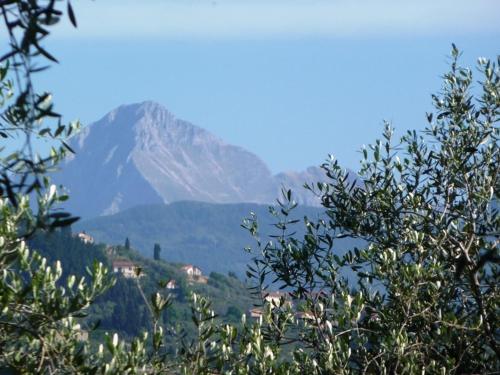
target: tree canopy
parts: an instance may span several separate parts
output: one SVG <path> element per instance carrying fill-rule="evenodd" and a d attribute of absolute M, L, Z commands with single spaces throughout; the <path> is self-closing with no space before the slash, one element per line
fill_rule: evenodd
<path fill-rule="evenodd" d="M 294 207 L 290 193 L 285 196 L 277 226 L 280 232 L 275 241 L 261 245 L 261 255 L 256 258 L 252 274 L 264 283 L 271 274 L 280 287 L 291 289 L 296 298 L 303 299 L 318 325 L 298 339 L 306 347 L 315 349 L 308 354 L 322 368 L 338 373 L 345 371 L 403 373 L 431 372 L 486 373 L 499 371 L 498 325 L 499 227 L 498 203 L 500 187 L 499 120 L 500 106 L 498 65 L 483 58 L 477 62 L 480 74 L 479 89 L 473 90 L 473 72 L 458 65 L 459 51 L 453 46 L 450 72 L 445 73 L 442 92 L 432 96 L 436 112 L 427 114 L 428 125 L 423 132 L 411 131 L 395 142 L 392 125 L 386 124 L 382 139 L 364 150 L 358 181 L 348 184 L 347 174 L 333 157 L 323 167 L 331 182 L 308 187 L 320 197 L 328 219 L 316 221 L 304 220 L 308 234 L 300 241 L 292 233 L 295 221 L 288 219 Z M 344 237 L 362 239 L 365 244 L 342 255 L 332 250 L 334 242 Z M 345 267 L 358 273 L 356 283 L 341 276 Z M 246 226 L 256 234 L 256 221 L 249 220 Z"/>

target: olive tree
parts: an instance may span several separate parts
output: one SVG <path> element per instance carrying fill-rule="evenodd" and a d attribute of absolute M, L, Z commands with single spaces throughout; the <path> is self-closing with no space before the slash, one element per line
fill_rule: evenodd
<path fill-rule="evenodd" d="M 310 318 L 306 325 L 290 337 L 274 335 L 281 342 L 291 339 L 307 351 L 302 363 L 307 364 L 313 359 L 320 373 L 493 373 L 500 369 L 499 324 L 499 240 L 500 150 L 499 145 L 500 81 L 498 64 L 480 57 L 478 67 L 481 78 L 474 88 L 473 71 L 458 66 L 459 52 L 453 45 L 450 73 L 444 74 L 442 92 L 432 96 L 435 112 L 427 114 L 428 126 L 422 131 L 410 131 L 395 142 L 392 125 L 386 124 L 382 139 L 362 150 L 363 158 L 360 171 L 354 182 L 332 156 L 322 167 L 330 181 L 307 187 L 319 197 L 326 215 L 318 220 L 303 219 L 308 233 L 301 239 L 292 234 L 297 222 L 291 219 L 295 204 L 289 191 L 276 212 L 278 233 L 273 241 L 262 244 L 250 272 L 262 285 L 272 275 L 275 285 L 292 291 L 292 295 L 306 307 Z M 342 253 L 335 245 L 340 238 L 358 239 L 363 244 Z M 258 238 L 258 227 L 255 217 L 246 222 L 246 227 Z M 356 272 L 356 280 L 347 280 L 345 269 Z"/>
<path fill-rule="evenodd" d="M 56 204 L 68 198 L 52 184 L 47 176 L 71 148 L 63 141 L 78 127 L 77 123 L 63 124 L 61 115 L 55 112 L 50 93 L 37 93 L 33 83 L 33 75 L 45 69 L 56 60 L 43 46 L 44 39 L 63 14 L 60 2 L 50 1 L 0 0 L 0 10 L 4 28 L 2 32 L 8 39 L 8 49 L 0 58 L 0 138 L 10 141 L 0 147 L 0 369 L 6 368 L 26 373 L 53 372 L 57 369 L 63 369 L 67 372 L 75 371 L 86 352 L 79 342 L 79 326 L 77 320 L 92 301 L 113 283 L 103 265 L 97 264 L 90 270 L 88 280 L 71 277 L 67 280 L 61 280 L 62 268 L 59 262 L 51 265 L 39 255 L 27 248 L 26 241 L 36 230 L 51 230 L 71 224 L 76 219 L 68 213 L 55 209 Z M 54 143 L 47 156 L 41 156 L 36 152 L 33 142 L 35 138 L 44 138 Z M 76 25 L 71 3 L 66 2 L 69 19 Z"/>

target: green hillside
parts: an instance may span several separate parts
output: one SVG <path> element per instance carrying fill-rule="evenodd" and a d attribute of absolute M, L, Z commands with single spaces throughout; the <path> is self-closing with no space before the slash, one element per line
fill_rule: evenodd
<path fill-rule="evenodd" d="M 174 303 L 166 312 L 163 318 L 165 324 L 173 327 L 181 324 L 189 337 L 191 326 L 191 313 L 188 303 L 189 292 L 197 292 L 210 298 L 216 313 L 226 321 L 236 323 L 240 320 L 242 314 L 246 312 L 254 305 L 247 286 L 234 276 L 215 273 L 205 274 L 200 279 L 190 279 L 182 269 L 183 264 L 177 264 L 147 259 L 134 250 L 119 246 L 86 244 L 68 231 L 58 231 L 48 234 L 40 234 L 30 241 L 30 247 L 40 252 L 50 262 L 61 261 L 65 273 L 63 279 L 70 274 L 78 276 L 86 276 L 86 267 L 91 266 L 94 261 L 100 261 L 112 268 L 113 260 L 129 261 L 142 270 L 139 278 L 128 278 L 119 273 L 115 273 L 116 284 L 93 304 L 88 316 L 82 323 L 87 330 L 99 321 L 99 327 L 91 334 L 99 336 L 105 331 L 118 332 L 123 336 L 139 335 L 144 329 L 150 328 L 150 314 L 137 286 L 138 281 L 147 296 L 159 290 L 164 294 L 171 294 Z M 159 283 L 175 280 L 176 289 L 161 288 Z"/>
<path fill-rule="evenodd" d="M 160 243 L 162 250 L 162 258 L 170 262 L 192 263 L 198 266 L 205 272 L 219 272 L 225 274 L 231 271 L 236 273 L 239 277 L 244 277 L 246 266 L 252 256 L 243 250 L 247 246 L 254 245 L 253 240 L 246 230 L 240 227 L 242 220 L 252 212 L 256 214 L 263 234 L 269 235 L 276 231 L 271 225 L 276 219 L 269 214 L 268 206 L 255 204 L 216 204 L 186 201 L 169 204 L 139 206 L 111 216 L 104 216 L 76 223 L 75 230 L 84 230 L 92 235 L 98 241 L 113 244 L 123 244 L 128 236 L 133 247 L 148 257 L 152 258 L 154 243 Z M 305 216 L 316 219 L 323 211 L 318 208 L 298 206 L 294 211 L 294 218 L 301 219 Z M 344 248 L 349 244 L 339 241 L 339 249 Z M 299 232 L 302 226 L 296 225 Z"/>

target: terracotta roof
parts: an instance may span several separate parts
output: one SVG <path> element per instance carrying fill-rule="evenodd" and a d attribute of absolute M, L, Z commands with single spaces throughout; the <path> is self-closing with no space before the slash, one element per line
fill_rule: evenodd
<path fill-rule="evenodd" d="M 263 315 L 263 310 L 259 308 L 252 308 L 254 309 L 250 309 L 249 312 L 251 317 L 257 317 Z"/>

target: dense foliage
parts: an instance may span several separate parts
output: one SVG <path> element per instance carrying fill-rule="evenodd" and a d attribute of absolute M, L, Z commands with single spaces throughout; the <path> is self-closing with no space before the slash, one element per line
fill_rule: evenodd
<path fill-rule="evenodd" d="M 442 93 L 433 97 L 435 112 L 427 115 L 429 126 L 422 132 L 410 131 L 395 143 L 392 127 L 387 123 L 382 139 L 363 151 L 364 157 L 357 184 L 346 183 L 347 174 L 333 158 L 322 166 L 331 182 L 310 187 L 322 200 L 328 220 L 304 220 L 309 233 L 301 240 L 288 232 L 294 229 L 288 217 L 294 206 L 287 195 L 281 211 L 282 220 L 277 226 L 281 233 L 273 243 L 261 244 L 261 255 L 256 260 L 252 273 L 263 282 L 271 274 L 280 286 L 291 288 L 297 298 L 304 299 L 316 322 L 296 339 L 304 347 L 313 349 L 308 355 L 322 368 L 337 373 L 355 371 L 364 372 L 413 373 L 421 372 L 492 373 L 499 370 L 499 245 L 500 223 L 498 204 L 500 192 L 500 150 L 499 146 L 500 82 L 498 65 L 483 58 L 477 63 L 481 78 L 478 90 L 472 90 L 473 72 L 458 65 L 459 51 L 453 46 L 451 71 L 445 75 Z M 337 238 L 362 238 L 366 244 L 341 256 L 331 249 Z M 357 292 L 353 293 L 341 272 L 346 267 L 358 273 Z M 257 226 L 251 219 L 247 225 L 254 234 Z"/>

